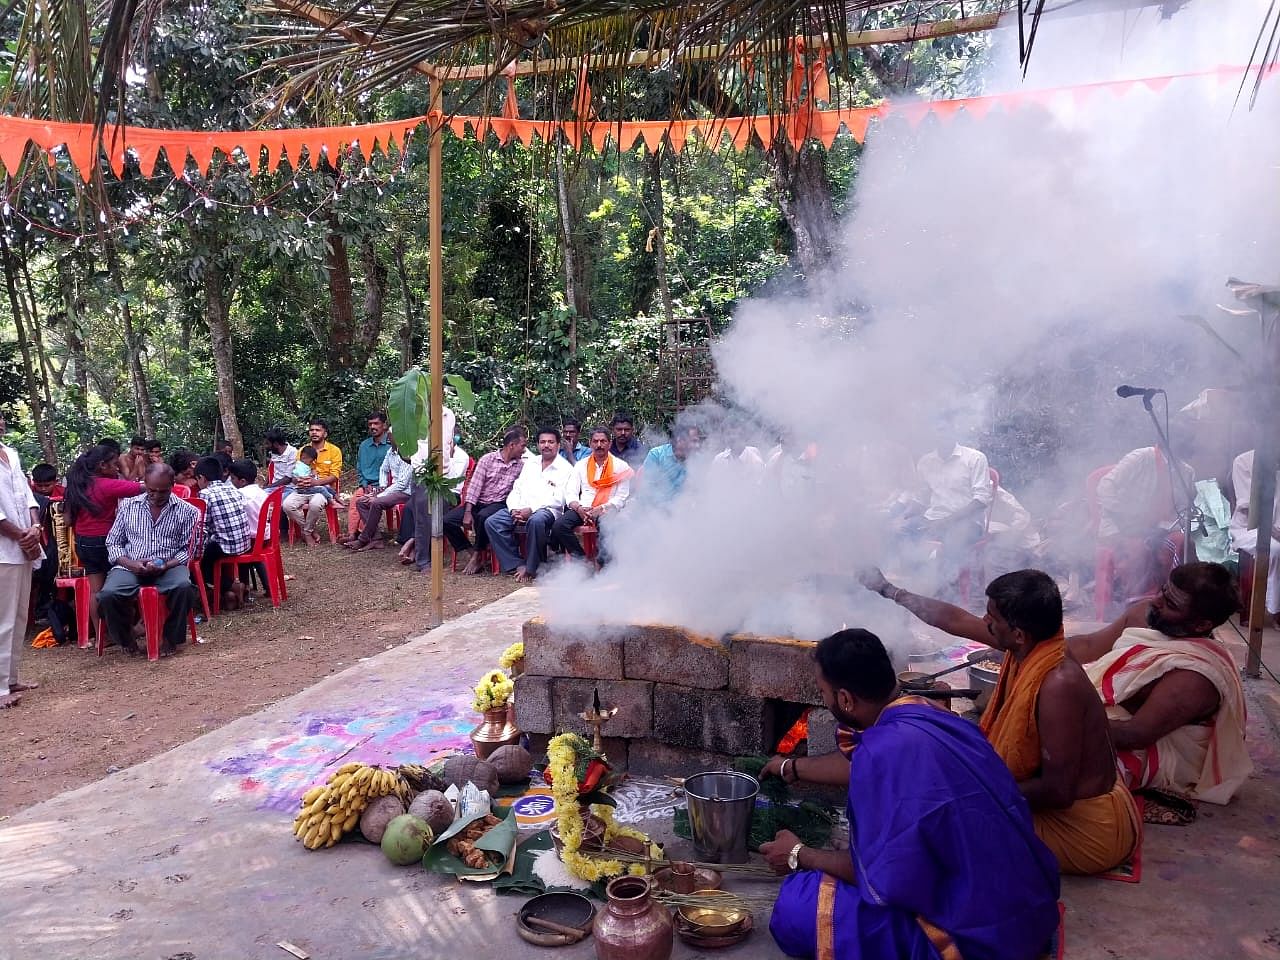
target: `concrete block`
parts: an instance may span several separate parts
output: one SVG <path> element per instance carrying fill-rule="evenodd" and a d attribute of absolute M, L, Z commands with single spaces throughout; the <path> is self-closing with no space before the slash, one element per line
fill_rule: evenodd
<path fill-rule="evenodd" d="M 589 735 L 591 727 L 578 715 L 592 704 L 594 690 L 598 690 L 604 708 L 617 707 L 619 712 L 603 727 L 606 737 L 638 738 L 651 736 L 653 721 L 653 684 L 645 681 L 556 678 L 552 684 L 552 699 L 556 732 L 573 731 Z"/>
<path fill-rule="evenodd" d="M 817 642 L 786 638 L 764 637 L 740 634 L 731 636 L 730 653 L 729 688 L 737 693 L 764 699 L 776 699 L 821 706 L 822 702 L 816 679 L 816 665 L 811 654 Z"/>
<path fill-rule="evenodd" d="M 623 665 L 623 634 L 599 631 L 549 627 L 542 621 L 535 618 L 524 625 L 526 669 L 531 673 L 548 676 L 620 680 L 624 678 Z"/>
<path fill-rule="evenodd" d="M 628 771 L 636 776 L 665 777 L 685 777 L 702 772 L 731 769 L 732 756 L 708 751 L 692 750 L 660 743 L 652 739 L 636 739 L 629 742 Z"/>
<path fill-rule="evenodd" d="M 624 637 L 624 673 L 627 678 L 656 681 L 691 688 L 720 689 L 728 686 L 729 652 L 726 643 L 719 639 L 690 632 L 678 627 L 655 625 L 630 627 Z"/>
<path fill-rule="evenodd" d="M 556 732 L 554 724 L 555 719 L 552 695 L 552 677 L 527 674 L 514 678 L 516 709 L 516 723 L 522 731 L 533 734 L 552 734 Z"/>
<path fill-rule="evenodd" d="M 780 735 L 776 730 L 773 707 L 762 698 L 746 696 L 731 692 L 707 693 L 704 701 L 702 745 L 704 749 L 733 756 L 768 754 L 772 751 Z"/>
<path fill-rule="evenodd" d="M 654 688 L 653 711 L 653 739 L 667 745 L 698 750 L 704 748 L 704 701 L 709 695 L 705 691 L 657 683 Z"/>
<path fill-rule="evenodd" d="M 818 756 L 836 752 L 837 748 L 837 740 L 836 735 L 837 721 L 827 709 L 815 708 L 810 711 L 808 718 L 808 733 L 807 756 Z"/>

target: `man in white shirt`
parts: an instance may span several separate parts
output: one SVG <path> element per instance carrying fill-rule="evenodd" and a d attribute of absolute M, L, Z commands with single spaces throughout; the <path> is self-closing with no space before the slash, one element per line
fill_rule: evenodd
<path fill-rule="evenodd" d="M 1184 502 L 1185 496 L 1181 482 L 1172 476 L 1164 453 L 1155 447 L 1144 447 L 1130 451 L 1098 482 L 1096 493 L 1099 516 L 1098 539 L 1100 544 L 1110 548 L 1114 555 L 1118 595 L 1126 601 L 1150 595 L 1164 582 L 1172 568 L 1181 561 L 1183 533 L 1176 528 L 1176 504 Z M 1179 463 L 1179 469 L 1188 485 L 1194 484 L 1194 469 L 1186 463 Z"/>
<path fill-rule="evenodd" d="M 360 535 L 344 544 L 347 548 L 359 551 L 381 549 L 384 545 L 378 534 L 384 513 L 409 500 L 411 495 L 412 469 L 409 460 L 402 457 L 394 437 L 389 438 L 390 447 L 385 456 L 379 472 L 381 487 L 376 494 L 364 496 L 357 505 L 361 524 Z"/>
<path fill-rule="evenodd" d="M 612 435 L 606 427 L 595 427 L 590 434 L 590 455 L 577 463 L 566 484 L 565 497 L 567 508 L 552 526 L 550 543 L 579 558 L 585 555 L 576 530 L 585 524 L 599 529 L 606 513 L 615 513 L 623 508 L 630 494 L 630 483 L 633 472 L 625 461 L 611 453 Z M 598 559 L 602 564 L 606 559 L 603 538 L 599 544 Z"/>
<path fill-rule="evenodd" d="M 420 440 L 417 449 L 410 461 L 410 502 L 402 520 L 401 533 L 405 538 L 399 554 L 401 564 L 412 565 L 420 572 L 426 572 L 431 566 L 430 550 L 432 527 L 432 519 L 430 513 L 430 495 L 428 489 L 413 478 L 413 474 L 420 469 L 430 456 L 429 440 Z M 455 494 L 459 493 L 465 480 L 470 460 L 466 450 L 454 442 L 451 435 L 446 435 L 444 442 L 446 446 L 446 478 L 458 480 L 452 489 Z"/>
<path fill-rule="evenodd" d="M 1254 555 L 1257 548 L 1258 535 L 1267 525 L 1260 520 L 1255 529 L 1249 529 L 1254 450 L 1250 450 L 1235 457 L 1232 467 L 1232 481 L 1237 505 L 1230 519 L 1229 530 L 1232 546 L 1239 551 Z M 1271 523 L 1271 545 L 1268 565 L 1266 599 L 1266 610 L 1280 624 L 1280 499 L 1277 499 Z"/>
<path fill-rule="evenodd" d="M 271 469 L 271 478 L 268 490 L 290 483 L 293 478 L 293 472 L 298 456 L 298 449 L 289 443 L 283 431 L 274 427 L 266 433 L 265 437 Z"/>
<path fill-rule="evenodd" d="M 982 537 L 994 498 L 994 487 L 987 458 L 980 450 L 958 444 L 949 433 L 941 433 L 935 448 L 921 457 L 916 466 L 917 481 L 920 485 L 915 501 L 903 505 L 901 530 L 916 538 L 941 544 L 938 554 L 944 577 L 950 580 L 957 576 L 973 545 Z"/>
<path fill-rule="evenodd" d="M 0 442 L 0 710 L 12 707 L 20 701 L 22 692 L 36 688 L 37 684 L 18 682 L 19 655 L 25 641 L 32 575 L 43 559 L 38 506 L 23 470 L 16 450 Z M 8 430 L 5 418 L 0 414 L 0 436 Z"/>
<path fill-rule="evenodd" d="M 503 574 L 514 571 L 517 582 L 527 582 L 535 579 L 554 522 L 564 509 L 566 485 L 575 468 L 559 455 L 560 437 L 558 429 L 548 427 L 540 429 L 537 436 L 538 455 L 532 460 L 527 460 L 506 501 L 506 507 L 489 516 L 484 523 Z M 525 535 L 525 559 L 521 560 L 516 541 L 516 524 L 523 524 Z"/>

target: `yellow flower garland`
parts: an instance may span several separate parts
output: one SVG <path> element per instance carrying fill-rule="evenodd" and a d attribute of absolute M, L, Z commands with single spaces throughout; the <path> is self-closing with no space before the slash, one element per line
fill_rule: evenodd
<path fill-rule="evenodd" d="M 499 665 L 503 670 L 510 671 L 517 661 L 524 659 L 524 646 L 523 641 L 517 641 L 504 650 L 499 659 Z"/>
<path fill-rule="evenodd" d="M 584 825 L 578 800 L 575 751 L 572 744 L 579 739 L 574 733 L 557 735 L 548 745 L 548 768 L 552 783 L 552 793 L 555 803 L 558 830 L 563 846 L 561 858 L 567 869 L 577 877 L 592 882 L 627 872 L 633 875 L 643 875 L 645 870 L 642 864 L 633 864 L 629 867 L 617 860 L 607 860 L 586 856 L 579 852 L 583 839 Z M 634 837 L 647 843 L 649 839 L 637 831 L 617 825 L 613 819 L 612 808 L 605 804 L 592 805 L 592 812 L 603 820 L 606 827 L 605 840 L 621 835 Z"/>

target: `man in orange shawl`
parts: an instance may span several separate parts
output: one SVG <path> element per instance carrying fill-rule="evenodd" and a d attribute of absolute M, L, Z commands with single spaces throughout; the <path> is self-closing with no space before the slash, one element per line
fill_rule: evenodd
<path fill-rule="evenodd" d="M 574 556 L 583 557 L 584 551 L 577 534 L 579 527 L 586 525 L 598 529 L 606 513 L 621 511 L 630 494 L 630 483 L 633 472 L 626 462 L 610 452 L 612 438 L 608 428 L 596 427 L 590 433 L 590 455 L 577 462 L 565 486 L 566 509 L 551 527 L 549 542 Z M 599 556 L 602 563 L 606 555 L 601 542 Z"/>
<path fill-rule="evenodd" d="M 1063 873 L 1088 874 L 1110 870 L 1131 857 L 1140 837 L 1140 820 L 1132 797 L 1119 779 L 1103 704 L 1082 667 L 1066 655 L 1061 597 L 1053 579 L 1037 570 L 1021 570 L 999 576 L 987 586 L 987 614 L 981 619 L 956 606 L 913 594 L 892 585 L 877 571 L 866 576 L 863 583 L 907 609 L 926 623 L 958 636 L 984 643 L 1005 652 L 998 683 L 981 719 L 980 727 L 1009 769 L 1030 806 L 1037 835 L 1054 852 Z"/>

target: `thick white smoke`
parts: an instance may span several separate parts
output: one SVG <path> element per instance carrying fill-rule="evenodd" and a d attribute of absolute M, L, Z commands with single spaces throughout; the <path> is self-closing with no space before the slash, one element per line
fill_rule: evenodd
<path fill-rule="evenodd" d="M 577 570 L 551 577 L 542 592 L 547 616 L 559 622 L 667 622 L 717 635 L 738 630 L 817 637 L 846 623 L 867 625 L 889 639 L 903 636 L 901 613 L 859 588 L 853 574 L 862 564 L 899 562 L 876 508 L 892 487 L 897 467 L 932 448 L 938 422 L 948 423 L 959 441 L 985 447 L 993 464 L 1037 518 L 1063 499 L 1080 496 L 1088 471 L 1152 440 L 1140 405 L 1114 397 L 1115 383 L 1150 378 L 1168 389 L 1175 409 L 1205 388 L 1239 382 L 1230 356 L 1180 315 L 1203 315 L 1243 346 L 1251 332 L 1217 311 L 1228 275 L 1275 283 L 1280 265 L 1280 80 L 1269 79 L 1255 108 L 1236 103 L 1237 75 L 1175 80 L 1159 91 L 1137 84 L 1124 97 L 1103 89 L 1083 99 L 1066 93 L 1040 105 L 912 127 L 899 118 L 873 127 L 864 150 L 838 270 L 812 282 L 807 296 L 747 301 L 715 351 L 722 393 L 734 409 L 693 462 L 683 494 L 664 508 L 629 507 L 607 532 L 614 561 L 589 583 Z M 1044 22 L 1024 82 L 1006 36 L 999 39 L 982 92 L 1030 90 L 1184 73 L 1246 62 L 1265 10 L 1264 0 L 1229 5 L 1194 3 L 1165 20 L 1157 10 Z M 711 459 L 724 446 L 754 443 L 766 457 L 779 438 L 784 442 L 787 466 L 768 473 Z M 812 443 L 817 456 L 797 459 Z"/>

